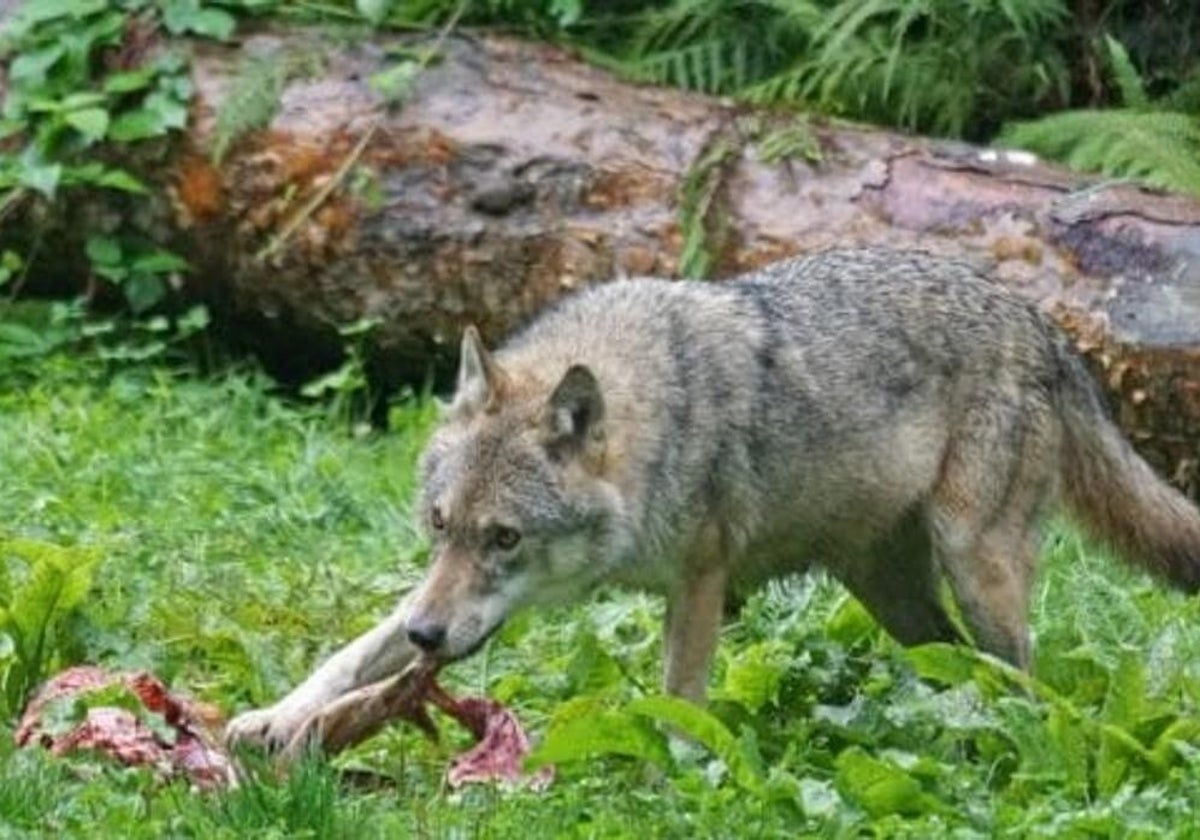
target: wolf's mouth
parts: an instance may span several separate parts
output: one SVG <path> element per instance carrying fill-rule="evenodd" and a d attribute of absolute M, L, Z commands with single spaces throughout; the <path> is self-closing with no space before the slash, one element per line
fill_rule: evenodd
<path fill-rule="evenodd" d="M 477 639 L 472 645 L 462 651 L 449 655 L 443 655 L 438 657 L 438 661 L 445 663 L 455 662 L 469 657 L 479 651 L 484 645 L 503 625 L 505 621 L 501 620 L 494 624 L 482 634 Z"/>

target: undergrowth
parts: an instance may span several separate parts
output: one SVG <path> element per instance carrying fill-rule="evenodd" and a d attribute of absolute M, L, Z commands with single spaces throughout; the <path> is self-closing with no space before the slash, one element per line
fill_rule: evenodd
<path fill-rule="evenodd" d="M 79 661 L 151 670 L 229 713 L 274 701 L 338 645 L 372 625 L 420 575 L 426 553 L 410 522 L 414 462 L 436 413 L 428 401 L 410 396 L 391 405 L 389 432 L 369 431 L 318 405 L 281 398 L 253 368 L 202 376 L 162 353 L 147 361 L 94 358 L 97 348 L 26 355 L 0 365 L 0 547 L 6 572 L 0 594 L 0 666 L 7 694 L 0 715 L 0 835 L 8 836 L 829 837 L 1128 837 L 1195 836 L 1200 802 L 1200 603 L 1168 592 L 1095 552 L 1065 527 L 1050 534 L 1032 607 L 1037 661 L 1032 681 L 961 648 L 902 649 L 890 641 L 841 587 L 821 577 L 782 581 L 754 594 L 724 632 L 706 713 L 659 697 L 661 603 L 652 597 L 605 591 L 576 608 L 519 616 L 483 651 L 446 675 L 457 691 L 486 692 L 514 706 L 560 774 L 546 794 L 484 788 L 450 791 L 443 782 L 447 759 L 466 739 L 447 722 L 445 745 L 432 745 L 403 726 L 390 729 L 331 764 L 309 762 L 282 780 L 264 765 L 237 791 L 203 796 L 91 758 L 60 759 L 11 746 L 18 697 L 43 674 Z M 36 601 L 14 595 L 33 584 L 37 568 L 78 570 L 71 597 L 52 609 L 40 657 L 31 657 L 23 618 L 37 614 Z M 688 747 L 665 737 L 664 724 L 695 739 Z"/>

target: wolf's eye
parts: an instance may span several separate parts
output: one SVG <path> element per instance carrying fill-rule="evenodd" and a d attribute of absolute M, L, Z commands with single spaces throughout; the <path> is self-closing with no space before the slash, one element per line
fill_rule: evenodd
<path fill-rule="evenodd" d="M 506 551 L 511 550 L 517 546 L 521 539 L 521 533 L 515 529 L 501 526 L 496 529 L 492 536 L 492 542 L 498 548 Z"/>
<path fill-rule="evenodd" d="M 432 508 L 430 516 L 430 523 L 432 528 L 437 531 L 443 530 L 445 526 L 445 522 L 440 508 L 436 506 Z"/>

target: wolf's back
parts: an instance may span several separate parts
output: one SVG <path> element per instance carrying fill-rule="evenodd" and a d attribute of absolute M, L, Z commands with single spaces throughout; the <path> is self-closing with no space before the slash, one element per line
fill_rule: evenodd
<path fill-rule="evenodd" d="M 900 416 L 915 417 L 924 431 L 944 419 L 951 434 L 954 414 L 975 399 L 1004 398 L 996 385 L 1006 377 L 1050 390 L 1064 429 L 1060 471 L 1064 502 L 1080 523 L 1129 559 L 1188 591 L 1200 589 L 1200 515 L 1190 501 L 1160 478 L 1120 434 L 1083 362 L 1044 316 L 964 263 L 920 253 L 870 249 L 840 249 L 772 264 L 739 280 L 713 284 L 637 280 L 596 288 L 569 300 L 512 344 L 564 369 L 572 359 L 598 363 L 601 381 L 623 380 L 621 390 L 634 395 L 627 410 L 641 422 L 660 421 L 656 450 L 646 465 L 648 480 L 665 497 L 684 498 L 699 485 L 737 487 L 737 495 L 752 494 L 800 473 L 810 485 L 822 460 L 847 451 L 853 463 L 878 463 L 897 454 L 886 446 Z M 906 473 L 914 486 L 933 476 L 916 467 Z M 758 494 L 742 505 L 744 512 L 771 502 Z M 1021 412 L 1018 401 L 997 409 Z"/>

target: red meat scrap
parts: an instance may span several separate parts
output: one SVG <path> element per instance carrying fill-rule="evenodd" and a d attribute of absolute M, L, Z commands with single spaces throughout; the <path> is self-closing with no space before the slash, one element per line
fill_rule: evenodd
<path fill-rule="evenodd" d="M 40 745 L 58 757 L 81 749 L 99 753 L 129 766 L 151 766 L 162 778 L 184 778 L 201 790 L 230 786 L 236 781 L 231 761 L 213 742 L 203 726 L 204 715 L 198 704 L 169 692 L 162 682 L 146 672 L 114 673 L 92 666 L 78 666 L 62 672 L 46 683 L 30 702 L 18 724 L 14 737 L 18 746 Z"/>
<path fill-rule="evenodd" d="M 235 767 L 229 755 L 211 738 L 205 724 L 210 716 L 200 704 L 170 692 L 160 680 L 147 672 L 115 673 L 90 665 L 66 669 L 46 683 L 30 702 L 14 732 L 18 747 L 40 745 L 58 757 L 84 750 L 102 754 L 129 766 L 150 766 L 163 779 L 183 778 L 202 791 L 236 785 Z M 478 741 L 471 749 L 453 758 L 446 777 L 454 788 L 473 783 L 523 784 L 542 791 L 554 778 L 554 767 L 548 766 L 528 776 L 522 762 L 530 750 L 529 739 L 514 714 L 500 703 L 485 697 L 453 698 L 435 681 L 436 666 L 425 665 L 342 698 L 315 716 L 315 730 L 296 737 L 314 737 L 326 753 L 335 753 L 375 733 L 387 720 L 404 719 L 419 726 L 434 739 L 437 731 L 424 706 L 431 703 L 468 729 Z"/>
<path fill-rule="evenodd" d="M 553 764 L 544 766 L 530 775 L 525 774 L 523 763 L 530 750 L 530 742 L 523 728 L 513 712 L 497 701 L 484 697 L 453 698 L 435 682 L 431 682 L 428 691 L 428 700 L 472 732 L 477 742 L 472 748 L 454 758 L 447 774 L 449 784 L 457 789 L 465 784 L 496 781 L 512 785 L 523 784 L 534 790 L 541 791 L 548 787 L 556 776 Z"/>

